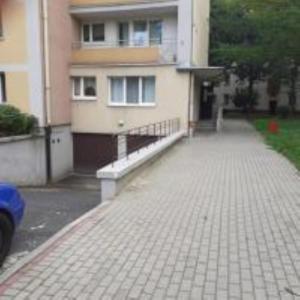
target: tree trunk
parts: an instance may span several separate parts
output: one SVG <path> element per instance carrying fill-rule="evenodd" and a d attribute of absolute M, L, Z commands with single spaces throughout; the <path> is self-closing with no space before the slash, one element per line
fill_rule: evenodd
<path fill-rule="evenodd" d="M 298 66 L 294 66 L 291 70 L 290 85 L 289 100 L 289 104 L 291 108 L 293 115 L 296 111 L 297 97 L 297 93 L 296 88 L 298 77 Z"/>

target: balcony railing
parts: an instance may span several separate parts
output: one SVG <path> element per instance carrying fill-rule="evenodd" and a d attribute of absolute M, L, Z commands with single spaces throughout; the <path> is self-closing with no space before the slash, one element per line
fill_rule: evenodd
<path fill-rule="evenodd" d="M 113 50 L 110 53 L 110 57 L 112 61 L 117 58 L 113 58 L 115 54 L 120 60 L 120 54 L 125 56 L 131 51 L 138 55 L 141 54 L 141 56 L 145 55 L 145 60 L 149 59 L 151 61 L 155 60 L 161 63 L 177 63 L 177 40 L 173 39 L 164 39 L 162 40 L 152 40 L 148 41 L 134 40 L 110 40 L 103 42 L 84 42 L 82 41 L 74 42 L 72 46 L 74 52 L 78 51 L 83 52 L 85 51 L 96 52 L 101 56 L 100 54 L 111 49 Z M 121 52 L 116 49 L 122 50 Z"/>

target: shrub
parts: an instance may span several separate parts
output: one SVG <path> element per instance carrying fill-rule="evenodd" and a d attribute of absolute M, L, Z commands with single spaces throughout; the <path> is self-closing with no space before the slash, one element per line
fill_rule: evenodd
<path fill-rule="evenodd" d="M 280 118 L 285 119 L 287 119 L 289 116 L 291 112 L 291 111 L 290 107 L 286 105 L 281 105 L 283 106 L 279 106 L 277 109 L 277 112 Z"/>
<path fill-rule="evenodd" d="M 37 120 L 34 116 L 23 113 L 18 109 L 10 105 L 2 104 L 0 107 L 0 136 L 9 136 L 18 135 L 31 134 L 37 126 L 38 124 Z"/>
<path fill-rule="evenodd" d="M 258 93 L 255 91 L 254 91 L 251 93 L 248 88 L 237 88 L 233 97 L 233 102 L 236 107 L 244 110 L 244 112 L 249 112 L 249 110 L 253 109 L 257 104 L 258 97 Z"/>

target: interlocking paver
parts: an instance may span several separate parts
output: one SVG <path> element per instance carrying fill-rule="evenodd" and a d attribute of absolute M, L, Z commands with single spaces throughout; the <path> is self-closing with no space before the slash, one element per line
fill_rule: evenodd
<path fill-rule="evenodd" d="M 0 290 L 0 299 L 44 298 L 49 299 L 171 299 L 296 299 L 291 293 L 300 294 L 300 217 L 300 182 L 298 172 L 286 159 L 269 149 L 249 124 L 243 121 L 226 121 L 224 132 L 220 134 L 201 135 L 188 139 L 177 145 L 131 184 L 110 206 L 104 213 L 100 208 L 54 244 L 40 257 L 15 274 Z"/>

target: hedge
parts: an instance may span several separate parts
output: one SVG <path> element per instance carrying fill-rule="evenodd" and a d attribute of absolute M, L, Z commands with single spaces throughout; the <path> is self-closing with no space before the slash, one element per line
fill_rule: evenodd
<path fill-rule="evenodd" d="M 28 114 L 23 113 L 18 109 L 10 105 L 4 104 L 0 104 L 0 137 L 5 137 L 10 136 L 21 135 L 32 134 L 35 128 L 37 127 L 38 123 L 37 119 L 33 116 Z"/>

